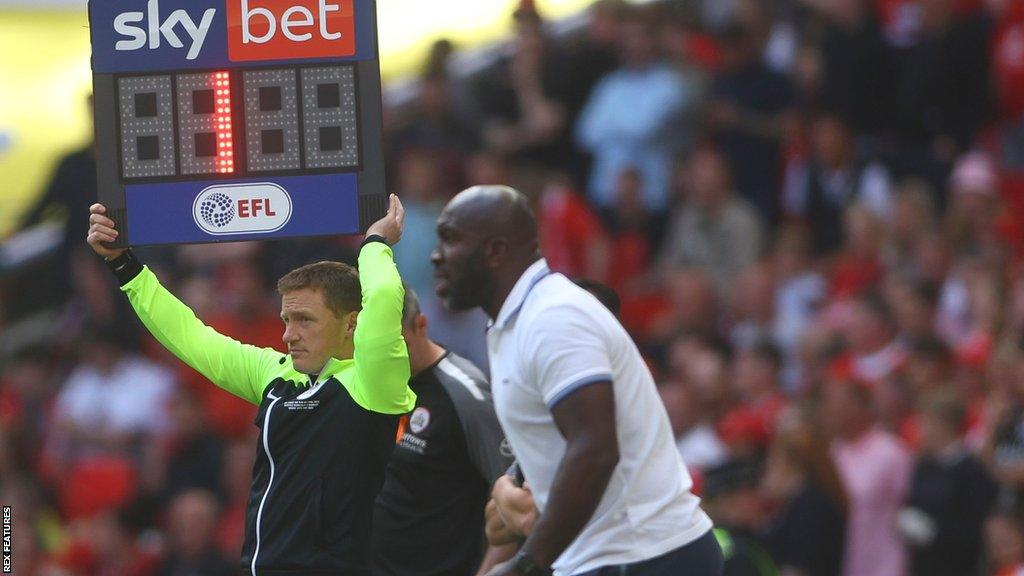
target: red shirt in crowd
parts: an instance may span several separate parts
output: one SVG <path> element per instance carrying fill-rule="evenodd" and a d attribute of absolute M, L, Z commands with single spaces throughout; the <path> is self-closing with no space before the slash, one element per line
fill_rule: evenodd
<path fill-rule="evenodd" d="M 840 255 L 835 263 L 829 282 L 829 297 L 835 300 L 854 297 L 877 285 L 883 277 L 885 270 L 881 262 L 875 258 L 861 258 L 850 255 Z"/>
<path fill-rule="evenodd" d="M 545 190 L 539 206 L 539 231 L 542 252 L 552 270 L 563 273 L 571 279 L 587 275 L 587 257 L 590 246 L 595 242 L 603 241 L 605 236 L 600 222 L 583 199 L 567 187 L 551 186 Z"/>
<path fill-rule="evenodd" d="M 611 238 L 612 250 L 612 265 L 609 271 L 608 284 L 619 293 L 620 297 L 625 296 L 622 292 L 628 282 L 643 275 L 651 266 L 651 252 L 650 239 L 641 231 L 625 231 L 615 235 Z"/>
<path fill-rule="evenodd" d="M 762 448 L 767 446 L 774 430 L 777 417 L 786 408 L 786 401 L 783 395 L 776 393 L 760 400 L 731 409 L 722 419 L 717 428 L 720 436 L 728 445 L 747 444 Z"/>
<path fill-rule="evenodd" d="M 1021 118 L 1024 113 L 1024 3 L 1011 1 L 998 22 L 992 45 L 992 58 L 996 89 L 998 94 L 1000 115 L 1004 120 L 1011 121 Z"/>

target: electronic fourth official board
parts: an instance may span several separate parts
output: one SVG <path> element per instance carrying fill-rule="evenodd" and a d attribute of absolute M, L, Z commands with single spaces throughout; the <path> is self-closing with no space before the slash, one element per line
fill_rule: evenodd
<path fill-rule="evenodd" d="M 94 93 L 99 196 L 122 231 L 121 246 L 245 240 L 362 232 L 386 211 L 381 134 L 381 101 L 374 0 L 90 0 L 89 11 L 93 52 Z"/>

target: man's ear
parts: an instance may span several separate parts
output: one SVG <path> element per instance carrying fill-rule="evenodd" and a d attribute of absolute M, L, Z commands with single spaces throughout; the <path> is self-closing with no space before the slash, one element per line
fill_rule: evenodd
<path fill-rule="evenodd" d="M 426 335 L 428 327 L 428 320 L 425 314 L 419 313 L 415 319 L 415 333 L 418 335 Z"/>
<path fill-rule="evenodd" d="M 496 237 L 486 242 L 484 256 L 486 264 L 492 268 L 497 268 L 504 260 L 508 252 L 509 242 L 503 237 Z"/>
<path fill-rule="evenodd" d="M 346 314 L 343 318 L 343 325 L 345 328 L 345 336 L 349 338 L 354 337 L 354 333 L 357 325 L 358 311 L 354 311 Z"/>

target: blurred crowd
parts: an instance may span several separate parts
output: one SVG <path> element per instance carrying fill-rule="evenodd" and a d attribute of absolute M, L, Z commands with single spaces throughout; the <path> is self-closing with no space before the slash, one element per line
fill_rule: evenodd
<path fill-rule="evenodd" d="M 512 16 L 513 39 L 482 69 L 464 74 L 457 47 L 443 40 L 433 46 L 412 101 L 385 104 L 388 185 L 407 206 L 406 232 L 395 253 L 402 276 L 421 297 L 434 339 L 487 369 L 482 312 L 450 314 L 433 297 L 431 264 L 435 220 L 448 198 L 470 184 L 510 184 L 531 197 L 540 222 L 543 252 L 554 270 L 612 286 L 620 298 L 619 314 L 654 372 L 684 459 L 719 528 L 731 575 L 838 576 L 1013 576 L 1024 572 L 1024 3 L 1014 0 L 673 0 L 635 5 L 618 0 L 597 0 L 580 29 L 558 35 L 528 0 Z M 15 329 L 44 309 L 54 314 L 43 337 L 27 338 L 0 362 L 0 502 L 14 507 L 16 573 L 73 576 L 232 574 L 236 569 L 255 441 L 254 408 L 216 388 L 171 357 L 144 334 L 106 269 L 84 248 L 87 208 L 96 195 L 93 153 L 89 148 L 66 157 L 25 226 L 63 214 L 68 236 L 48 260 L 0 277 L 0 328 Z M 353 262 L 358 239 L 312 238 L 283 242 L 148 248 L 138 253 L 208 324 L 245 342 L 282 349 L 273 281 L 296 265 L 322 259 Z"/>

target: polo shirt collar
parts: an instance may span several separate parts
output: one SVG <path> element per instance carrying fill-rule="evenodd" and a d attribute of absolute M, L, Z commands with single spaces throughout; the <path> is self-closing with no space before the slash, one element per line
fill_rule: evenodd
<path fill-rule="evenodd" d="M 540 258 L 525 270 L 516 283 L 504 302 L 496 319 L 492 322 L 492 326 L 502 329 L 517 315 L 529 293 L 538 282 L 552 273 L 545 258 Z"/>

